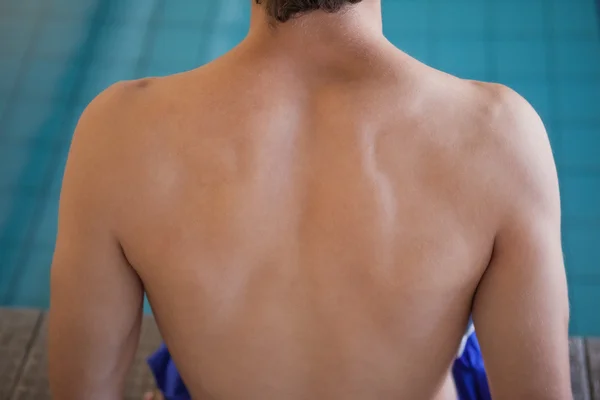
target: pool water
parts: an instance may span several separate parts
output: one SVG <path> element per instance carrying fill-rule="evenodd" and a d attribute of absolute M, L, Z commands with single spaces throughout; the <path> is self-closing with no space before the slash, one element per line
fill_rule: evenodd
<path fill-rule="evenodd" d="M 109 85 L 119 80 L 168 74 L 192 68 L 223 54 L 243 38 L 248 27 L 250 0 L 4 0 L 0 4 L 0 305 L 38 307 L 47 307 L 49 270 L 57 227 L 57 209 L 61 180 L 71 136 L 79 115 L 92 98 Z M 501 82 L 517 90 L 533 104 L 546 123 L 559 169 L 563 203 L 564 247 L 571 297 L 573 334 L 600 336 L 600 256 L 600 86 L 600 35 L 599 6 L 592 0 L 383 0 L 385 33 L 392 41 L 413 56 L 438 68 L 465 78 Z"/>

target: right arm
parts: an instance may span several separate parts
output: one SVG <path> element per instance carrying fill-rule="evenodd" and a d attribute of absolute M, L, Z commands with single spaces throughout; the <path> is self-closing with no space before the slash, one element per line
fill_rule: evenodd
<path fill-rule="evenodd" d="M 473 304 L 473 318 L 483 355 L 493 400 L 571 400 L 568 336 L 569 304 L 561 244 L 560 219 L 560 204 L 557 176 L 551 151 L 544 127 L 536 113 L 524 100 L 512 92 L 504 92 L 503 121 L 498 121 L 509 155 L 502 166 L 506 192 L 512 197 L 503 211 L 490 263 L 478 287 Z"/>

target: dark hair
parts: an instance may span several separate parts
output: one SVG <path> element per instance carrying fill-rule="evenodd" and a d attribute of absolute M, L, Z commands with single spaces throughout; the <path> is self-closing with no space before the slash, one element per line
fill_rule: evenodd
<path fill-rule="evenodd" d="M 331 13 L 337 12 L 347 4 L 356 4 L 363 0 L 255 0 L 257 4 L 264 4 L 268 15 L 279 22 L 285 22 L 297 14 L 318 10 L 320 10 Z"/>

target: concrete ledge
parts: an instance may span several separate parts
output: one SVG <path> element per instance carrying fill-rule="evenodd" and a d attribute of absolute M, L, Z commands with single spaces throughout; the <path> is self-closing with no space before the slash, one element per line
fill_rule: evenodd
<path fill-rule="evenodd" d="M 39 311 L 25 310 L 0 309 L 0 400 L 50 400 L 47 370 L 46 344 L 47 332 L 46 326 L 47 320 L 46 315 Z M 146 358 L 157 349 L 161 341 L 160 334 L 152 317 L 144 317 L 139 347 L 127 381 L 125 400 L 142 400 L 144 393 L 155 388 L 152 374 L 146 364 Z"/>
<path fill-rule="evenodd" d="M 589 370 L 589 374 L 591 395 L 591 400 L 600 400 L 600 338 L 591 338 L 586 340 L 586 347 L 587 365 Z"/>
<path fill-rule="evenodd" d="M 572 338 L 569 342 L 571 370 L 571 377 L 574 400 L 591 400 L 590 396 L 589 373 L 587 365 L 585 350 L 585 340 L 581 338 Z"/>
<path fill-rule="evenodd" d="M 0 309 L 0 400 L 10 399 L 16 384 L 21 378 L 23 367 L 28 357 L 32 345 L 38 330 L 40 321 L 42 317 L 42 313 L 38 311 L 28 310 L 10 310 Z"/>
<path fill-rule="evenodd" d="M 40 311 L 5 309 L 0 309 L 0 400 L 50 400 L 50 395 L 48 385 L 46 347 L 46 315 Z M 575 400 L 600 400 L 600 339 L 571 338 L 570 346 L 571 376 Z M 161 341 L 160 333 L 152 317 L 145 317 L 143 322 L 140 343 L 127 383 L 125 396 L 125 400 L 141 400 L 145 392 L 154 389 L 154 381 L 145 361 L 150 354 L 157 349 Z"/>

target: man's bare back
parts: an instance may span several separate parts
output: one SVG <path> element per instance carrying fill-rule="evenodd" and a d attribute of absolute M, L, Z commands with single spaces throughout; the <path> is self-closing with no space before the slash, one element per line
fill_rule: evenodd
<path fill-rule="evenodd" d="M 470 315 L 474 315 L 495 396 L 499 399 L 566 399 L 569 395 L 567 336 L 568 309 L 560 249 L 558 197 L 551 153 L 539 118 L 519 96 L 504 87 L 460 80 L 422 65 L 381 40 L 364 47 L 354 44 L 327 59 L 318 46 L 278 52 L 249 40 L 220 59 L 197 70 L 165 78 L 118 84 L 102 94 L 84 114 L 74 140 L 61 201 L 61 219 L 53 275 L 53 305 L 51 327 L 51 375 L 56 393 L 83 393 L 62 381 L 83 363 L 59 356 L 69 347 L 77 349 L 92 370 L 80 373 L 80 384 L 109 396 L 117 394 L 137 343 L 142 294 L 146 291 L 163 336 L 192 395 L 196 399 L 417 399 L 452 398 L 447 376 Z M 65 306 L 75 298 L 83 303 L 81 309 Z M 96 340 L 104 346 L 89 347 Z"/>

